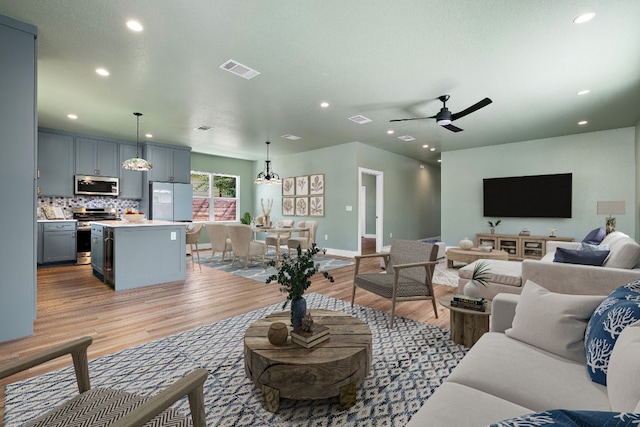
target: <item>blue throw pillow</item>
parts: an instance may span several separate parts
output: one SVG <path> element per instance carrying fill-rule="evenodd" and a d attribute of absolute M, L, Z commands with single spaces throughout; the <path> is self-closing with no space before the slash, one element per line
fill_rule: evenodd
<path fill-rule="evenodd" d="M 556 409 L 522 416 L 492 424 L 488 427 L 513 427 L 536 426 L 580 427 L 637 427 L 640 422 L 640 413 L 627 413 L 596 411 L 570 410 Z"/>
<path fill-rule="evenodd" d="M 601 250 L 585 251 L 577 249 L 569 249 L 558 247 L 556 250 L 553 262 L 587 265 L 598 266 L 602 266 L 610 252 L 609 250 Z"/>
<path fill-rule="evenodd" d="M 588 233 L 582 241 L 582 243 L 586 243 L 595 245 L 599 245 L 605 237 L 606 235 L 604 228 L 600 227 L 595 229 Z"/>
<path fill-rule="evenodd" d="M 606 385 L 606 378 L 609 360 L 616 341 L 621 332 L 628 326 L 640 320 L 640 280 L 636 280 L 615 290 L 597 307 L 588 323 L 585 334 L 585 352 L 587 363 L 587 370 L 591 380 L 602 385 Z"/>

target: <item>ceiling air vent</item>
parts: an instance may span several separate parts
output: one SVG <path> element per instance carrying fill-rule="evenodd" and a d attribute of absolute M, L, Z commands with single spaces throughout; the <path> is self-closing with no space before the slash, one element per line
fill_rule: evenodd
<path fill-rule="evenodd" d="M 205 131 L 207 131 L 211 129 L 211 126 L 203 125 L 198 127 L 197 126 L 196 130 Z"/>
<path fill-rule="evenodd" d="M 349 120 L 359 124 L 363 124 L 372 122 L 372 120 L 368 118 L 361 115 L 357 115 L 355 116 L 349 117 Z"/>
<path fill-rule="evenodd" d="M 402 136 L 398 136 L 398 140 L 399 139 L 406 142 L 410 141 L 414 141 L 416 139 L 413 137 L 408 135 L 404 135 Z"/>
<path fill-rule="evenodd" d="M 301 137 L 294 135 L 290 134 L 286 134 L 281 136 L 283 138 L 291 140 L 297 140 L 301 139 Z"/>
<path fill-rule="evenodd" d="M 242 77 L 246 79 L 250 79 L 260 74 L 261 73 L 236 61 L 231 59 L 220 65 L 220 68 Z"/>

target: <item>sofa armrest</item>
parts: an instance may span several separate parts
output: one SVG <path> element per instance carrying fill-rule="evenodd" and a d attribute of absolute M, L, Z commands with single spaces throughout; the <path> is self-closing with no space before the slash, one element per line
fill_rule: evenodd
<path fill-rule="evenodd" d="M 499 332 L 504 333 L 506 329 L 511 328 L 515 312 L 516 306 L 520 298 L 519 294 L 498 293 L 492 301 L 492 308 L 490 320 L 490 328 L 492 332 Z"/>
<path fill-rule="evenodd" d="M 568 249 L 579 249 L 581 245 L 581 242 L 576 242 L 556 241 L 547 241 L 545 247 L 546 245 L 546 252 L 547 254 L 551 253 L 555 254 L 556 248 L 560 247 Z"/>

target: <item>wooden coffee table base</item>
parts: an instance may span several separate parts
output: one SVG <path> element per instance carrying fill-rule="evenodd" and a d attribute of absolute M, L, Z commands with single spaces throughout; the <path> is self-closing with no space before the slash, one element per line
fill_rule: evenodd
<path fill-rule="evenodd" d="M 263 407 L 270 412 L 278 412 L 280 398 L 303 399 L 323 399 L 339 395 L 341 408 L 349 408 L 356 403 L 356 386 L 370 373 L 371 363 L 371 330 L 363 321 L 345 313 L 326 310 L 309 310 L 315 322 L 329 327 L 330 331 L 329 339 L 309 349 L 293 344 L 289 337 L 285 345 L 277 346 L 268 342 L 267 333 L 270 325 L 275 322 L 290 323 L 290 312 L 275 313 L 253 323 L 246 331 L 244 340 L 245 374 L 261 389 L 263 396 Z"/>

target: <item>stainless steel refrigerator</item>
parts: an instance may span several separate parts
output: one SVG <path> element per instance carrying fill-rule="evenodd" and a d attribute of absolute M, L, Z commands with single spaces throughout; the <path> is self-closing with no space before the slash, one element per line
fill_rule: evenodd
<path fill-rule="evenodd" d="M 157 220 L 176 221 L 187 222 L 192 221 L 192 203 L 193 191 L 192 184 L 158 182 L 153 182 L 149 184 L 150 205 L 149 214 L 149 219 Z"/>

